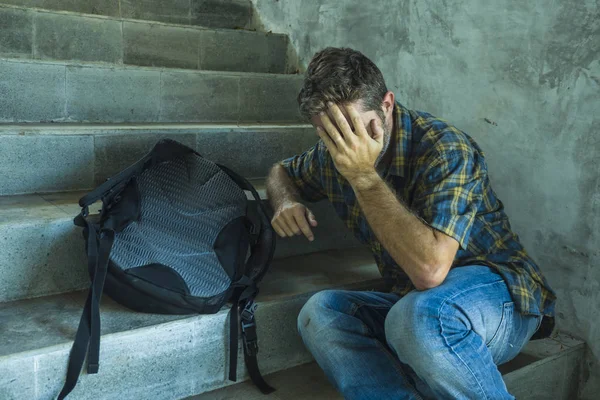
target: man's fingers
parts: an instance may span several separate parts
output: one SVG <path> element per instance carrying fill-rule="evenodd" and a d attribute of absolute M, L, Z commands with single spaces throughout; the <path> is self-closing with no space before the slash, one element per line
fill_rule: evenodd
<path fill-rule="evenodd" d="M 298 236 L 304 234 L 308 240 L 313 241 L 314 237 L 311 227 L 317 227 L 316 219 L 310 210 L 298 203 L 285 207 L 281 210 L 277 212 L 275 218 L 272 219 L 271 224 L 278 235 L 282 237 L 292 237 L 296 235 Z"/>
<path fill-rule="evenodd" d="M 323 112 L 319 115 L 325 129 L 325 132 L 336 145 L 338 147 L 343 147 L 345 143 L 344 144 L 344 139 L 341 134 L 338 130 L 334 125 L 327 113 Z"/>
<path fill-rule="evenodd" d="M 285 213 L 284 216 L 285 221 L 292 234 L 291 236 L 297 235 L 301 235 L 303 233 L 302 232 L 295 219 L 294 215 L 291 213 Z"/>
<path fill-rule="evenodd" d="M 309 223 L 312 227 L 316 227 L 318 225 L 317 222 L 316 218 L 312 212 L 308 209 L 306 209 L 307 213 L 306 212 Z"/>
<path fill-rule="evenodd" d="M 335 103 L 328 103 L 329 111 L 333 117 L 338 127 L 342 132 L 344 138 L 347 142 L 353 140 L 354 133 L 352 128 L 348 122 L 347 118 L 344 115 L 340 109 Z"/>
<path fill-rule="evenodd" d="M 279 225 L 278 220 L 274 219 L 272 222 L 272 226 L 278 236 L 282 237 L 282 238 L 287 236 L 284 231 L 283 231 Z"/>
<path fill-rule="evenodd" d="M 279 231 L 278 233 L 282 238 L 292 236 L 291 234 L 290 236 L 289 230 L 286 225 L 284 221 L 281 220 L 281 218 L 279 218 L 275 221 L 275 225 Z"/>
<path fill-rule="evenodd" d="M 333 142 L 329 136 L 321 127 L 317 127 L 317 132 L 318 136 L 322 139 L 329 151 L 333 154 L 337 151 L 337 147 L 335 143 Z"/>
<path fill-rule="evenodd" d="M 346 105 L 345 107 L 354 128 L 354 131 L 357 136 L 363 136 L 368 135 L 361 117 L 357 110 L 356 110 L 354 106 L 350 105 Z"/>
<path fill-rule="evenodd" d="M 299 213 L 301 214 L 294 215 L 295 221 L 304 235 L 309 241 L 313 241 L 314 240 L 314 236 L 307 221 L 306 217 L 303 213 Z"/>
<path fill-rule="evenodd" d="M 287 237 L 293 237 L 294 235 L 293 231 L 292 230 L 283 216 L 278 217 L 278 221 L 279 225 Z"/>

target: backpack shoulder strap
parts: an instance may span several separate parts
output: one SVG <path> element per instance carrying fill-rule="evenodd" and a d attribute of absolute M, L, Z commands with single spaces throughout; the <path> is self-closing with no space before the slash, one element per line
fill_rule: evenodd
<path fill-rule="evenodd" d="M 229 343 L 230 349 L 229 354 L 230 358 L 229 363 L 229 380 L 235 382 L 237 379 L 237 363 L 238 351 L 239 329 L 241 328 L 243 347 L 245 365 L 252 381 L 259 390 L 264 394 L 269 394 L 275 391 L 264 379 L 261 373 L 258 365 L 257 356 L 259 350 L 255 314 L 258 305 L 255 301 L 255 297 L 258 291 L 254 282 L 247 277 L 241 279 L 241 281 L 232 298 L 232 307 L 230 311 L 230 328 Z M 247 287 L 243 282 L 247 279 Z"/>
<path fill-rule="evenodd" d="M 238 287 L 232 297 L 232 308 L 230 312 L 230 358 L 229 379 L 235 382 L 237 373 L 238 327 L 239 322 L 241 329 L 245 364 L 252 381 L 264 395 L 276 391 L 263 378 L 257 362 L 258 344 L 255 315 L 257 305 L 254 299 L 258 293 L 257 285 L 265 275 L 271 263 L 275 249 L 275 237 L 266 208 L 252 184 L 228 168 L 217 164 L 241 189 L 251 192 L 253 197 L 257 204 L 260 226 L 257 242 L 252 245 L 251 254 L 246 264 L 246 273 L 241 280 L 235 283 Z"/>
<path fill-rule="evenodd" d="M 88 374 L 98 373 L 100 338 L 100 311 L 99 307 L 107 271 L 110 252 L 114 241 L 114 230 L 103 230 L 99 232 L 96 224 L 90 222 L 81 215 L 74 220 L 76 224 L 85 223 L 87 238 L 88 267 L 90 271 L 92 282 L 70 354 L 66 380 L 57 400 L 63 400 L 76 386 L 87 353 L 88 356 Z"/>

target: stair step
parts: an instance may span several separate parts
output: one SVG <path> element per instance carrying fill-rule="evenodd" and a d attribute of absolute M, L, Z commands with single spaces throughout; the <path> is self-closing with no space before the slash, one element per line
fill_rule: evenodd
<path fill-rule="evenodd" d="M 307 125 L 171 125 L 153 126 L 109 125 L 101 126 L 93 125 L 46 124 L 34 126 L 0 126 L 0 169 L 4 178 L 0 181 L 0 195 L 54 192 L 91 189 L 143 157 L 159 139 L 168 137 L 181 142 L 195 149 L 209 159 L 226 166 L 248 178 L 253 179 L 266 176 L 273 164 L 285 158 L 301 153 L 315 144 L 318 139 L 313 129 Z"/>
<path fill-rule="evenodd" d="M 100 358 L 100 372 L 96 375 L 82 375 L 78 386 L 69 398 L 76 399 L 173 399 L 186 397 L 226 385 L 227 333 L 227 309 L 213 315 L 191 316 L 171 316 L 136 313 L 122 307 L 105 296 L 102 303 L 102 342 Z M 260 344 L 259 363 L 265 374 L 311 361 L 296 331 L 296 319 L 300 309 L 311 293 L 328 288 L 341 288 L 367 290 L 383 290 L 383 285 L 372 257 L 363 250 L 332 251 L 275 261 L 261 286 L 260 304 L 257 314 Z M 64 381 L 68 355 L 85 300 L 85 293 L 81 292 L 0 304 L 0 393 L 3 399 L 50 399 L 58 393 Z M 239 379 L 246 377 L 244 368 L 240 368 Z"/>
<path fill-rule="evenodd" d="M 26 0 L 1 0 L 0 4 L 5 4 L 31 8 L 106 16 L 110 17 L 193 25 L 217 28 L 252 28 L 253 7 L 250 0 L 172 0 L 168 1 L 158 0 Z"/>
<path fill-rule="evenodd" d="M 41 10 L 17 8 L 0 4 L 0 26 L 8 26 L 0 47 L 0 57 L 79 62 L 99 62 L 113 64 L 223 71 L 259 72 L 283 74 L 294 69 L 293 65 L 287 67 L 288 38 L 284 35 L 238 30 L 219 30 L 172 24 L 161 24 L 145 21 L 135 21 L 86 15 L 60 13 Z"/>
<path fill-rule="evenodd" d="M 81 229 L 73 225 L 73 218 L 81 212 L 78 201 L 86 192 L 74 192 L 0 197 L 0 244 L 2 248 L 0 255 L 0 302 L 43 296 L 83 289 L 89 286 L 87 263 Z M 275 257 L 280 258 L 332 249 L 348 249 L 360 246 L 357 240 L 350 234 L 329 203 L 321 202 L 310 206 L 320 225 L 314 229 L 315 241 L 309 242 L 303 236 L 278 240 Z M 252 180 L 262 197 L 267 198 L 262 181 Z M 99 205 L 90 207 L 92 213 L 99 209 Z"/>
<path fill-rule="evenodd" d="M 339 394 L 328 380 L 324 373 L 316 363 L 313 362 L 273 373 L 265 377 L 265 380 L 277 390 L 268 396 L 268 400 L 343 400 L 343 397 Z M 238 384 L 195 396 L 189 397 L 185 400 L 236 400 L 240 399 L 249 400 L 265 400 L 266 398 L 251 382 L 244 382 Z"/>
<path fill-rule="evenodd" d="M 581 371 L 586 349 L 585 343 L 564 333 L 556 332 L 551 338 L 540 340 L 530 341 L 519 356 L 499 368 L 503 375 L 504 380 L 510 393 L 518 399 L 542 400 L 543 399 L 572 400 L 577 398 Z"/>
<path fill-rule="evenodd" d="M 105 123 L 138 122 L 148 123 L 159 122 L 202 122 L 217 123 L 298 122 L 302 121 L 296 101 L 302 82 L 302 76 L 235 72 L 217 72 L 123 66 L 115 67 L 58 62 L 10 59 L 0 61 L 0 122 L 12 123 L 29 122 L 82 122 Z"/>
<path fill-rule="evenodd" d="M 533 341 L 527 344 L 522 353 L 514 359 L 500 367 L 509 392 L 519 400 L 547 399 L 570 400 L 577 398 L 578 375 L 584 355 L 584 342 L 559 334 L 555 338 Z M 309 363 L 277 372 L 266 377 L 267 381 L 278 390 L 268 397 L 275 400 L 342 400 L 341 396 L 328 381 L 325 375 L 316 363 Z M 188 398 L 186 400 L 232 400 L 236 399 L 259 400 L 265 397 L 248 381 Z"/>

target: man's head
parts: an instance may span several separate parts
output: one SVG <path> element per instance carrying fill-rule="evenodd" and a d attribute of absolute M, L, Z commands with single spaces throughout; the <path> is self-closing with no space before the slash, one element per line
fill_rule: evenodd
<path fill-rule="evenodd" d="M 327 110 L 327 103 L 331 102 L 340 105 L 353 105 L 358 109 L 369 133 L 371 136 L 370 120 L 379 119 L 384 129 L 384 145 L 381 157 L 389 146 L 393 124 L 394 94 L 387 89 L 382 73 L 373 62 L 360 52 L 347 48 L 337 48 L 329 47 L 317 53 L 310 62 L 306 74 L 303 87 L 298 97 L 301 113 L 316 126 L 322 126 L 319 116 L 320 112 Z"/>

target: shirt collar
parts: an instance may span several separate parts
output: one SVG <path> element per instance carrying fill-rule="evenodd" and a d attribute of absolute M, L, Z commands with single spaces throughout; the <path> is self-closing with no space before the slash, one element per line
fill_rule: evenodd
<path fill-rule="evenodd" d="M 393 114 L 394 122 L 394 126 L 392 134 L 392 142 L 391 144 L 393 153 L 391 163 L 389 169 L 389 174 L 401 177 L 406 177 L 407 170 L 409 162 L 412 127 L 412 123 L 409 110 L 404 107 L 400 103 L 396 102 Z"/>

